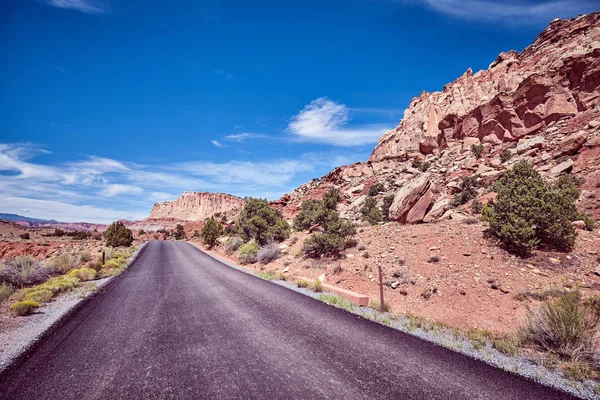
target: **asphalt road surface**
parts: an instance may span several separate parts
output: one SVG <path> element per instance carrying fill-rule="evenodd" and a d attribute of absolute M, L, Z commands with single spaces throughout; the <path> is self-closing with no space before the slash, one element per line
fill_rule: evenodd
<path fill-rule="evenodd" d="M 295 292 L 236 270 L 213 259 L 186 242 L 150 242 L 130 268 L 84 306 L 67 322 L 33 352 L 26 361 L 0 378 L 0 399 L 263 399 L 487 399 L 572 399 L 570 395 L 547 388 L 432 344 L 345 312 Z"/>

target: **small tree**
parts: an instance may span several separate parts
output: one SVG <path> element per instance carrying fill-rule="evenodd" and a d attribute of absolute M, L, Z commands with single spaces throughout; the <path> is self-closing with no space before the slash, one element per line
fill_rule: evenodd
<path fill-rule="evenodd" d="M 133 240 L 133 236 L 132 231 L 128 228 L 120 221 L 116 221 L 109 226 L 104 233 L 104 236 L 106 240 L 106 245 L 113 247 L 123 246 L 127 247 L 132 245 Z"/>
<path fill-rule="evenodd" d="M 378 223 L 382 221 L 383 217 L 381 210 L 377 207 L 376 203 L 376 199 L 374 197 L 368 196 L 365 201 L 360 211 L 362 215 L 362 219 L 368 222 L 372 225 L 376 225 Z"/>
<path fill-rule="evenodd" d="M 467 176 L 469 177 L 464 177 L 461 183 L 461 191 L 452 197 L 451 205 L 455 207 L 460 206 L 477 197 L 476 180 L 475 176 Z"/>
<path fill-rule="evenodd" d="M 290 228 L 286 221 L 282 218 L 281 212 L 270 207 L 266 199 L 262 199 L 248 198 L 244 207 L 240 213 L 237 223 L 237 229 L 239 233 L 246 242 L 254 238 L 259 244 L 264 245 L 270 240 L 274 240 L 280 242 L 288 238 L 290 234 Z"/>
<path fill-rule="evenodd" d="M 496 203 L 488 203 L 489 207 L 484 207 L 484 219 L 489 220 L 491 232 L 498 236 L 508 248 L 521 255 L 528 255 L 534 249 L 542 244 L 564 251 L 569 251 L 574 245 L 576 232 L 571 223 L 581 215 L 576 211 L 575 202 L 579 196 L 579 191 L 574 180 L 566 176 L 562 177 L 554 184 L 547 183 L 531 164 L 525 161 L 521 161 L 494 183 L 494 189 L 497 193 Z"/>
<path fill-rule="evenodd" d="M 176 229 L 173 235 L 176 240 L 186 240 L 187 238 L 183 225 L 179 224 L 177 224 L 176 227 Z"/>
<path fill-rule="evenodd" d="M 204 243 L 210 248 L 214 247 L 217 242 L 218 238 L 223 234 L 223 225 L 218 221 L 215 218 L 211 217 L 205 223 L 202 228 L 201 236 Z"/>
<path fill-rule="evenodd" d="M 19 235 L 20 238 L 26 240 L 30 239 L 30 236 L 28 232 L 26 232 L 24 233 Z"/>
<path fill-rule="evenodd" d="M 368 195 L 373 197 L 378 195 L 378 194 L 384 190 L 384 184 L 380 182 L 376 182 L 369 188 Z"/>
<path fill-rule="evenodd" d="M 332 210 L 335 210 L 337 205 L 342 199 L 342 197 L 339 189 L 335 188 L 331 188 L 329 191 L 324 194 L 322 199 L 324 204 L 325 208 Z"/>
<path fill-rule="evenodd" d="M 393 195 L 386 195 L 383 200 L 382 211 L 383 217 L 385 221 L 389 221 L 389 210 L 391 206 L 393 203 L 395 196 Z"/>
<path fill-rule="evenodd" d="M 475 158 L 480 158 L 483 153 L 484 149 L 484 146 L 481 144 L 474 144 L 471 146 L 471 150 Z"/>

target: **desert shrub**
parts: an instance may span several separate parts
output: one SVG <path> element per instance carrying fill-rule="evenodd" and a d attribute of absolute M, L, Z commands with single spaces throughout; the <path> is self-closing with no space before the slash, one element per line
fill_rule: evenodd
<path fill-rule="evenodd" d="M 335 188 L 331 188 L 330 190 L 323 195 L 323 201 L 325 208 L 332 210 L 335 210 L 337 205 L 342 199 L 341 193 L 339 189 Z"/>
<path fill-rule="evenodd" d="M 597 332 L 600 325 L 600 315 L 594 312 L 582 301 L 580 290 L 574 290 L 555 299 L 545 302 L 536 310 L 529 310 L 527 322 L 521 330 L 524 343 L 532 345 L 541 350 L 550 352 L 566 360 L 578 360 L 593 361 L 596 348 L 598 344 Z"/>
<path fill-rule="evenodd" d="M 457 207 L 466 203 L 470 200 L 477 197 L 477 192 L 476 177 L 472 176 L 462 178 L 461 187 L 461 191 L 453 196 L 451 203 L 452 207 Z"/>
<path fill-rule="evenodd" d="M 259 248 L 259 244 L 255 240 L 251 240 L 251 241 L 239 247 L 239 252 L 238 256 L 240 263 L 245 264 L 251 264 L 257 262 L 257 255 Z"/>
<path fill-rule="evenodd" d="M 139 235 L 143 235 L 147 233 L 146 232 L 144 229 L 140 229 L 138 232 Z"/>
<path fill-rule="evenodd" d="M 383 215 L 381 211 L 376 204 L 376 200 L 374 197 L 368 196 L 360 210 L 363 220 L 368 222 L 372 225 L 375 225 L 383 220 Z"/>
<path fill-rule="evenodd" d="M 441 257 L 438 255 L 432 255 L 428 260 L 429 263 L 437 263 L 441 261 Z"/>
<path fill-rule="evenodd" d="M 68 276 L 67 274 L 63 276 L 56 277 L 50 279 L 38 288 L 47 289 L 51 291 L 55 294 L 57 294 L 71 290 L 75 288 L 80 281 L 77 277 Z"/>
<path fill-rule="evenodd" d="M 480 200 L 477 199 L 473 200 L 473 201 L 471 205 L 471 212 L 474 214 L 481 214 L 483 210 L 484 205 L 483 204 Z"/>
<path fill-rule="evenodd" d="M 88 251 L 82 251 L 78 254 L 79 262 L 83 264 L 88 262 L 92 260 L 92 256 L 90 252 Z"/>
<path fill-rule="evenodd" d="M 204 224 L 202 228 L 201 235 L 202 241 L 203 239 L 204 244 L 211 248 L 217 243 L 218 239 L 223 233 L 223 225 L 213 217 L 210 217 Z"/>
<path fill-rule="evenodd" d="M 265 245 L 259 248 L 257 255 L 257 261 L 262 264 L 267 264 L 279 258 L 281 250 L 280 249 L 278 243 L 274 241 L 270 241 Z"/>
<path fill-rule="evenodd" d="M 297 287 L 302 288 L 308 288 L 310 284 L 308 281 L 304 280 L 299 280 L 297 283 Z"/>
<path fill-rule="evenodd" d="M 246 203 L 239 216 L 236 227 L 239 233 L 246 242 L 253 239 L 260 244 L 265 244 L 270 240 L 274 240 L 280 242 L 288 238 L 290 234 L 290 228 L 288 224 L 282 217 L 281 212 L 270 207 L 266 199 L 247 198 Z"/>
<path fill-rule="evenodd" d="M 587 215 L 583 213 L 581 213 L 579 217 L 580 219 L 584 221 L 586 229 L 586 230 L 591 231 L 595 228 L 596 224 L 596 222 Z"/>
<path fill-rule="evenodd" d="M 186 240 L 187 238 L 183 225 L 179 224 L 177 224 L 176 227 L 174 234 L 175 235 L 173 235 L 176 240 Z"/>
<path fill-rule="evenodd" d="M 322 283 L 319 279 L 315 279 L 313 282 L 311 289 L 316 292 L 319 293 L 323 291 L 323 287 Z"/>
<path fill-rule="evenodd" d="M 39 303 L 44 303 L 49 301 L 54 295 L 54 293 L 48 289 L 39 289 L 29 293 L 25 296 L 23 300 L 28 301 L 33 301 Z"/>
<path fill-rule="evenodd" d="M 369 306 L 370 308 L 384 312 L 389 312 L 391 308 L 389 304 L 390 303 L 385 302 L 383 303 L 383 307 L 381 307 L 380 302 L 376 300 L 374 300 L 370 302 Z"/>
<path fill-rule="evenodd" d="M 303 249 L 304 253 L 309 257 L 317 258 L 323 256 L 338 256 L 342 250 L 349 248 L 353 244 L 352 240 L 352 236 L 356 233 L 356 229 L 352 223 L 337 216 L 337 220 L 331 222 L 325 226 L 325 232 L 314 234 L 304 240 Z"/>
<path fill-rule="evenodd" d="M 81 268 L 77 269 L 74 269 L 70 271 L 68 275 L 71 277 L 73 277 L 77 278 L 81 281 L 88 281 L 96 279 L 97 275 L 97 273 L 94 269 L 88 268 Z"/>
<path fill-rule="evenodd" d="M 52 236 L 61 237 L 65 235 L 65 231 L 60 229 L 55 229 L 52 235 Z"/>
<path fill-rule="evenodd" d="M 7 299 L 11 296 L 14 291 L 14 289 L 12 285 L 7 283 L 1 283 L 0 286 L 0 302 L 1 302 Z"/>
<path fill-rule="evenodd" d="M 52 270 L 57 273 L 66 273 L 73 268 L 75 264 L 73 258 L 68 254 L 61 254 L 54 257 L 49 261 L 49 265 Z"/>
<path fill-rule="evenodd" d="M 101 258 L 102 257 L 98 256 L 97 257 L 90 261 L 85 264 L 85 268 L 90 268 L 98 272 L 101 270 L 102 266 Z"/>
<path fill-rule="evenodd" d="M 512 157 L 512 153 L 509 149 L 505 149 L 500 155 L 500 159 L 502 163 L 505 163 L 509 161 Z"/>
<path fill-rule="evenodd" d="M 29 240 L 30 238 L 30 234 L 26 232 L 24 233 L 19 235 L 20 238 L 24 240 Z"/>
<path fill-rule="evenodd" d="M 232 254 L 239 249 L 239 248 L 244 242 L 242 238 L 238 237 L 231 237 L 226 240 L 225 245 L 224 244 L 226 254 Z"/>
<path fill-rule="evenodd" d="M 128 228 L 120 221 L 116 221 L 109 226 L 104 233 L 104 236 L 106 240 L 106 245 L 112 247 L 116 247 L 123 246 L 127 247 L 131 246 L 133 240 L 133 236 L 132 231 Z"/>
<path fill-rule="evenodd" d="M 579 196 L 579 190 L 573 181 L 567 178 L 561 178 L 554 184 L 546 183 L 532 165 L 525 161 L 521 161 L 494 183 L 494 188 L 497 193 L 496 202 L 489 202 L 489 207 L 485 209 L 484 217 L 490 224 L 490 231 L 501 239 L 505 246 L 518 254 L 527 255 L 541 244 L 545 245 L 564 251 L 568 251 L 574 246 L 576 231 L 570 223 L 578 217 L 575 202 Z"/>
<path fill-rule="evenodd" d="M 480 158 L 482 155 L 484 150 L 484 146 L 481 144 L 473 144 L 470 149 L 475 158 Z"/>
<path fill-rule="evenodd" d="M 30 314 L 36 310 L 41 305 L 37 302 L 29 300 L 25 301 L 21 301 L 14 304 L 10 306 L 10 310 L 15 314 L 19 316 L 22 316 Z"/>
<path fill-rule="evenodd" d="M 383 191 L 385 187 L 383 183 L 379 182 L 376 182 L 369 188 L 368 195 L 373 197 L 378 195 L 379 193 Z"/>
<path fill-rule="evenodd" d="M 382 212 L 383 217 L 385 221 L 389 221 L 389 210 L 394 200 L 395 195 L 388 195 L 383 198 L 383 202 L 381 210 Z"/>
<path fill-rule="evenodd" d="M 430 168 L 431 164 L 431 163 L 427 161 L 423 161 L 417 158 L 412 162 L 412 167 L 421 171 L 421 172 L 425 172 Z"/>
<path fill-rule="evenodd" d="M 49 271 L 40 265 L 39 261 L 33 257 L 28 255 L 25 255 L 6 260 L 4 262 L 0 267 L 0 282 L 6 283 L 18 287 L 35 284 L 45 281 L 49 276 Z"/>

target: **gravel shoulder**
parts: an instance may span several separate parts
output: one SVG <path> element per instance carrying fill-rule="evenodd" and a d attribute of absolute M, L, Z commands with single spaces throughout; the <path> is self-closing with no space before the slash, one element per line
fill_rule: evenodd
<path fill-rule="evenodd" d="M 75 309 L 117 277 L 113 276 L 84 283 L 73 291 L 64 294 L 41 306 L 36 313 L 23 317 L 19 317 L 20 321 L 16 324 L 0 331 L 0 375 L 23 355 L 41 341 L 45 334 L 58 327 Z M 129 265 L 134 262 L 145 244 L 142 244 L 129 260 Z"/>

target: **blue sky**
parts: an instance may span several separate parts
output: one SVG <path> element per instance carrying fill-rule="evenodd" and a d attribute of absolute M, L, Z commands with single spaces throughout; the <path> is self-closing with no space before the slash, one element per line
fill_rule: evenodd
<path fill-rule="evenodd" d="M 470 67 L 475 71 L 486 68 L 501 51 L 526 48 L 553 17 L 571 17 L 600 9 L 596 1 L 578 0 L 531 1 L 459 0 L 397 0 L 241 1 L 3 0 L 0 4 L 0 50 L 4 57 L 0 70 L 0 211 L 65 221 L 109 222 L 117 218 L 138 219 L 147 216 L 154 202 L 175 199 L 184 191 L 216 191 L 274 199 L 313 178 L 322 176 L 336 166 L 367 159 L 381 133 L 396 126 L 411 99 L 422 91 L 440 90 Z"/>

